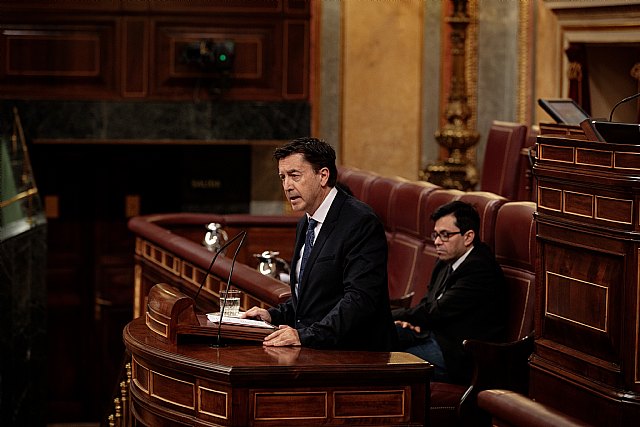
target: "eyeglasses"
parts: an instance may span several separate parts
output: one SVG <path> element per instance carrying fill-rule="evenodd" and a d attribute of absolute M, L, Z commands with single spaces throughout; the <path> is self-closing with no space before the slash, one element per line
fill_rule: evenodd
<path fill-rule="evenodd" d="M 462 234 L 462 232 L 460 231 L 452 232 L 448 231 L 444 230 L 446 231 L 436 232 L 438 231 L 433 231 L 431 235 L 432 240 L 435 241 L 438 237 L 440 238 L 442 242 L 446 242 L 449 240 L 450 236 L 458 234 Z"/>

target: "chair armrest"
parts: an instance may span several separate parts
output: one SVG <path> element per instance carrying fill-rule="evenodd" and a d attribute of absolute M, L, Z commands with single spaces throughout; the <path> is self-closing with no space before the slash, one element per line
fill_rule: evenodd
<path fill-rule="evenodd" d="M 561 427 L 584 427 L 589 425 L 543 404 L 534 401 L 518 393 L 505 390 L 486 390 L 479 393 L 478 398 L 478 404 L 480 408 L 490 413 L 494 421 L 494 425 L 521 427 L 544 427 L 548 426 Z"/>
<path fill-rule="evenodd" d="M 415 292 L 410 292 L 412 293 L 407 294 L 395 299 L 391 299 L 390 301 L 390 305 L 392 310 L 396 308 L 409 308 L 411 307 L 412 297 L 414 296 Z"/>
<path fill-rule="evenodd" d="M 526 394 L 528 390 L 529 367 L 528 360 L 534 349 L 534 338 L 532 334 L 518 341 L 506 343 L 493 343 L 476 340 L 465 340 L 463 344 L 465 351 L 471 354 L 474 365 L 474 370 L 471 385 L 478 389 L 501 388 Z"/>
<path fill-rule="evenodd" d="M 471 384 L 463 396 L 458 409 L 461 420 L 477 419 L 483 417 L 478 412 L 476 400 L 479 392 L 488 389 L 505 389 L 524 394 L 528 392 L 529 367 L 528 361 L 534 347 L 534 336 L 532 334 L 520 340 L 507 343 L 493 343 L 476 340 L 465 340 L 462 345 L 471 356 L 474 365 L 474 369 Z"/>

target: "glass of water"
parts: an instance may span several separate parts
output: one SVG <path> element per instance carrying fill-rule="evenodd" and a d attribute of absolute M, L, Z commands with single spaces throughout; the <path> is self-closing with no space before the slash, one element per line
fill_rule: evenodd
<path fill-rule="evenodd" d="M 223 316 L 228 317 L 239 317 L 240 305 L 241 292 L 237 289 L 226 289 L 223 286 L 220 290 L 220 311 Z"/>

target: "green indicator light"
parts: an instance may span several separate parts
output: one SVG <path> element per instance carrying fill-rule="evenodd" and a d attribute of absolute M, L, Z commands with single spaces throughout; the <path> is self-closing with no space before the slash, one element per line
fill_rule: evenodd
<path fill-rule="evenodd" d="M 222 54 L 219 56 L 219 60 L 224 62 L 225 61 L 227 60 L 227 56 L 224 54 Z"/>

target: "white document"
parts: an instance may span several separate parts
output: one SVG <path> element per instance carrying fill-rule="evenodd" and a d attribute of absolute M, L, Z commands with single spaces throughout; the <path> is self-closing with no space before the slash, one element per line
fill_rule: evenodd
<path fill-rule="evenodd" d="M 241 325 L 245 326 L 258 327 L 268 329 L 278 329 L 275 326 L 267 322 L 260 320 L 245 318 L 231 317 L 223 316 L 222 321 L 223 324 Z M 208 320 L 214 323 L 219 323 L 220 313 L 208 313 L 207 316 Z"/>

